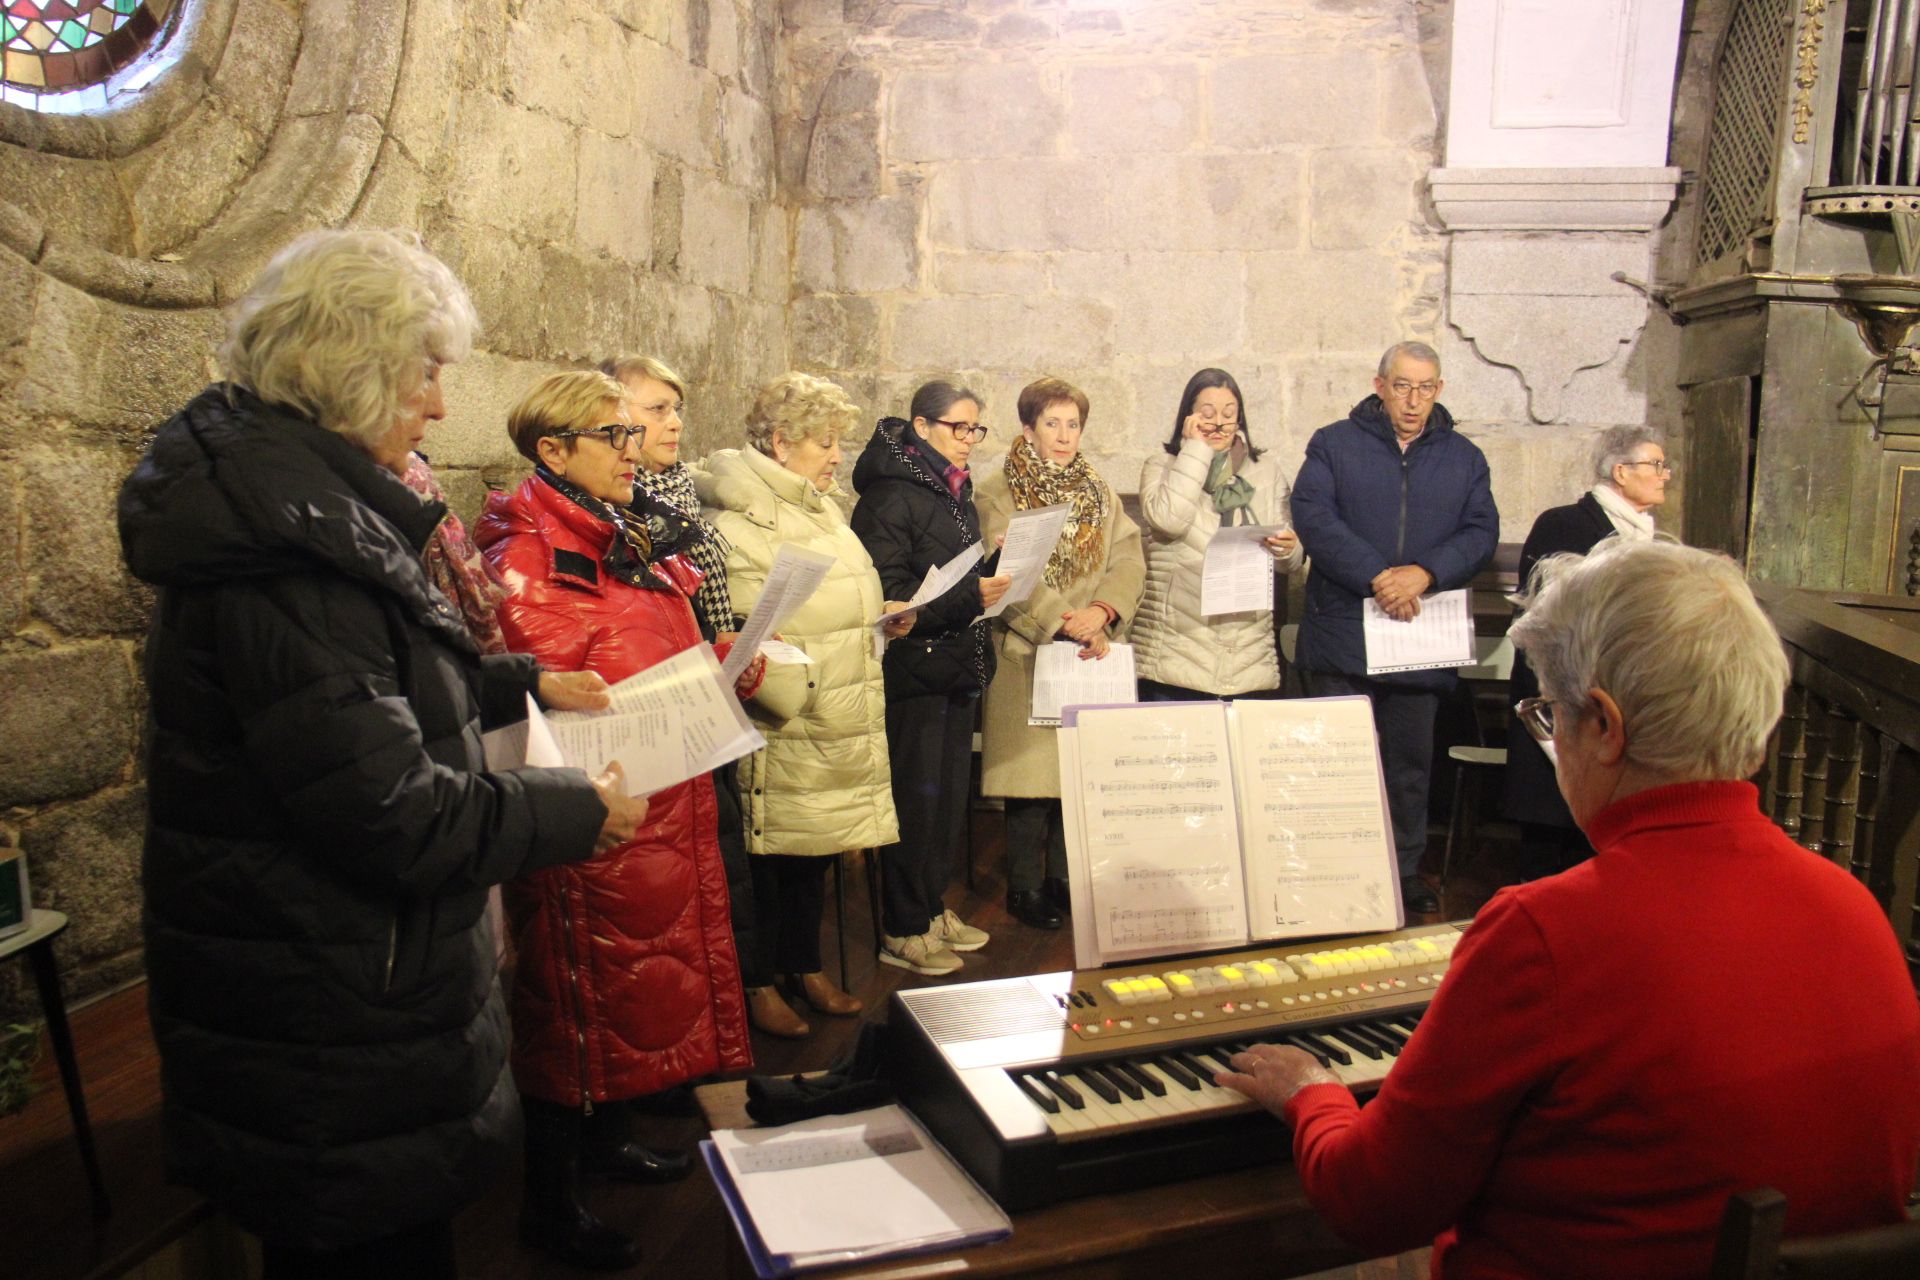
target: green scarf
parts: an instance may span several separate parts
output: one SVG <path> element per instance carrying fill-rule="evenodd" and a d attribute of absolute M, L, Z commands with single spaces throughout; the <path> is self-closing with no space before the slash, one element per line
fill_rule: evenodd
<path fill-rule="evenodd" d="M 1222 517 L 1222 524 L 1251 523 L 1250 508 L 1255 491 L 1250 482 L 1236 472 L 1233 450 L 1227 449 L 1217 453 L 1210 467 L 1203 489 L 1212 496 L 1215 511 Z M 1247 511 L 1247 519 L 1243 521 L 1235 520 L 1235 511 Z"/>

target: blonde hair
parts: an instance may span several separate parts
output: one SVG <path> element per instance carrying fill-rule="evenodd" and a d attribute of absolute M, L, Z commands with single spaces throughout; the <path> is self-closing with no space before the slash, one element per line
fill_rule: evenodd
<path fill-rule="evenodd" d="M 1538 675 L 1542 692 L 1571 715 L 1586 709 L 1590 689 L 1603 689 L 1618 703 L 1624 720 L 1628 758 L 1672 781 L 1747 779 L 1757 770 L 1781 710 L 1790 671 L 1781 641 L 1735 564 L 1721 554 L 1690 548 L 1662 535 L 1651 541 L 1603 540 L 1588 556 L 1558 555 L 1543 559 L 1532 573 L 1522 615 L 1508 632 Z"/>
<path fill-rule="evenodd" d="M 466 291 L 448 267 L 410 237 L 385 230 L 313 231 L 299 237 L 276 254 L 251 289 L 233 308 L 219 356 L 226 378 L 269 403 L 288 408 L 366 447 L 390 432 L 404 400 L 423 385 L 427 362 L 451 363 L 468 355 L 479 322 Z"/>
<path fill-rule="evenodd" d="M 510 411 L 506 429 L 517 450 L 529 460 L 538 461 L 537 443 L 540 438 L 562 431 L 603 426 L 603 407 L 609 403 L 619 406 L 625 403 L 626 390 L 615 378 L 597 371 L 566 371 L 548 375 L 535 384 Z"/>
<path fill-rule="evenodd" d="M 631 354 L 603 360 L 598 367 L 600 372 L 623 383 L 636 378 L 645 377 L 668 385 L 683 401 L 687 395 L 685 381 L 666 364 L 650 356 Z"/>
<path fill-rule="evenodd" d="M 860 411 L 837 384 L 801 372 L 788 372 L 762 387 L 745 420 L 747 441 L 760 452 L 771 457 L 775 438 L 793 444 L 805 438 L 823 446 L 852 430 L 860 420 Z"/>

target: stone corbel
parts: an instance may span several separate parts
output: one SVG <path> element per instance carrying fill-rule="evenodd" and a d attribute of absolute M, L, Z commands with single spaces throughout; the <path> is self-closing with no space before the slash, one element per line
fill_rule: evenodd
<path fill-rule="evenodd" d="M 1576 374 L 1608 365 L 1645 328 L 1647 300 L 1614 277 L 1647 278 L 1652 246 L 1651 233 L 1664 219 L 1678 190 L 1679 169 L 1501 169 L 1434 169 L 1429 187 L 1437 213 L 1452 237 L 1448 286 L 1448 321 L 1484 361 L 1513 370 L 1526 390 L 1529 418 L 1540 423 L 1577 420 L 1585 416 L 1568 398 Z"/>

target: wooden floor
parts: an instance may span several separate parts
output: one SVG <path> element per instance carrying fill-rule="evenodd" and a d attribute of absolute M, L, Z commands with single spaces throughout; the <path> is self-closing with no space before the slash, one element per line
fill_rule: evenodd
<path fill-rule="evenodd" d="M 145 1017 L 144 988 L 138 986 L 81 1008 L 72 1016 L 86 1092 L 116 1213 L 105 1225 L 91 1222 L 84 1178 L 51 1060 L 40 1066 L 41 1091 L 21 1114 L 0 1120 L 0 1275 L 10 1280 L 74 1280 L 131 1274 L 149 1280 L 231 1280 L 252 1268 L 237 1234 L 204 1227 L 210 1214 L 191 1193 L 166 1186 L 160 1170 L 157 1063 Z M 728 1224 L 708 1179 L 699 1175 L 662 1188 L 598 1187 L 589 1197 L 596 1212 L 644 1242 L 639 1280 L 721 1280 Z M 989 947 L 967 958 L 966 978 L 1001 977 L 1073 967 L 1068 933 L 1037 931 L 1008 920 L 1004 913 L 999 815 L 981 811 L 975 822 L 977 889 L 950 894 L 966 918 L 994 934 Z M 517 1173 L 458 1221 L 462 1274 L 477 1280 L 525 1280 L 578 1274 L 520 1247 L 513 1232 L 520 1191 Z M 850 981 L 871 1012 L 882 1011 L 893 988 L 926 980 L 874 962 L 864 884 L 850 876 L 847 890 Z M 852 1045 L 858 1020 L 817 1018 L 815 1036 L 801 1043 L 754 1037 L 758 1071 L 782 1073 L 824 1067 Z M 1500 844 L 1490 839 L 1487 853 L 1455 874 L 1445 893 L 1446 919 L 1468 916 L 1504 881 Z M 1365 1280 L 1397 1280 L 1426 1275 L 1425 1251 L 1326 1275 Z M 648 1119 L 642 1137 L 659 1145 L 687 1145 L 703 1135 L 697 1119 Z M 837 969 L 829 897 L 826 966 Z M 166 1247 L 186 1235 L 190 1248 Z"/>

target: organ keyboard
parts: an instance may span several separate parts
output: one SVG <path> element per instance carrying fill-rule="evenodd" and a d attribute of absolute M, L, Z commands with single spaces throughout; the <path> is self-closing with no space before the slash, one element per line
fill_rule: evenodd
<path fill-rule="evenodd" d="M 1377 1087 L 1415 1031 L 1465 925 L 1461 922 L 1302 945 L 1282 944 L 1198 959 L 1143 962 L 1120 969 L 1064 972 L 899 991 L 892 996 L 891 1074 L 901 1099 L 1002 1206 L 1013 1211 L 1085 1194 L 1129 1188 L 1267 1161 L 1288 1149 L 1284 1126 L 1240 1095 L 1212 1084 L 1212 1075 L 1236 1049 L 1255 1042 L 1290 1043 L 1311 1052 L 1360 1093 Z"/>

